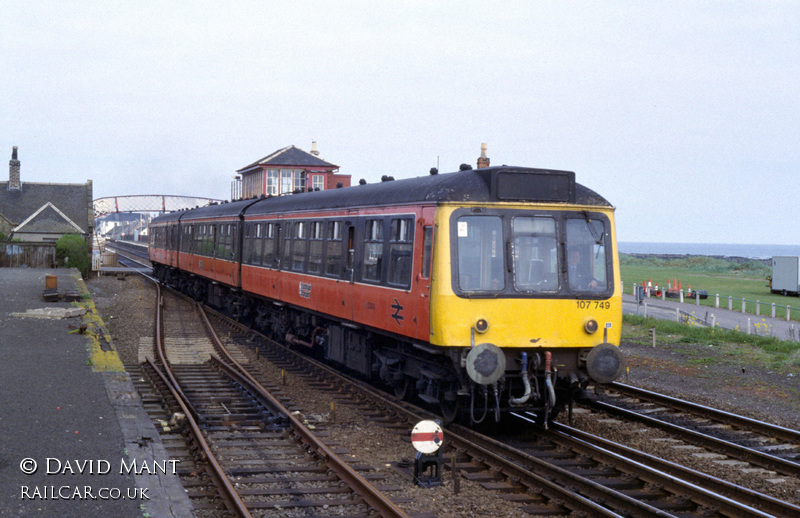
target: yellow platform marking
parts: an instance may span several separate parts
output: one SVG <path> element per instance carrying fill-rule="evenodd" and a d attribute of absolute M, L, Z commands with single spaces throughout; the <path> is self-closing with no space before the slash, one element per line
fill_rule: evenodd
<path fill-rule="evenodd" d="M 81 319 L 86 325 L 86 334 L 89 339 L 88 347 L 91 365 L 94 372 L 125 372 L 124 367 L 112 343 L 112 338 L 93 302 L 83 280 L 76 274 L 77 287 L 82 299 L 77 305 L 86 309 L 86 312 Z M 107 343 L 110 350 L 103 350 L 101 339 Z"/>

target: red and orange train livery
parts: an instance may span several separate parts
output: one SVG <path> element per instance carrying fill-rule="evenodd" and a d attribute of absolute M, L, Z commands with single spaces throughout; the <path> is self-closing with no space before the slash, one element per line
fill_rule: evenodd
<path fill-rule="evenodd" d="M 458 418 L 475 425 L 489 416 L 498 421 L 508 412 L 526 413 L 544 424 L 592 381 L 605 384 L 619 377 L 625 365 L 618 348 L 622 314 L 613 207 L 595 192 L 577 183 L 573 172 L 502 166 L 286 196 L 246 200 L 167 214 L 152 220 L 150 254 L 157 278 L 295 347 L 308 348 L 329 361 L 391 387 L 398 396 L 416 398 L 440 408 L 446 420 Z"/>

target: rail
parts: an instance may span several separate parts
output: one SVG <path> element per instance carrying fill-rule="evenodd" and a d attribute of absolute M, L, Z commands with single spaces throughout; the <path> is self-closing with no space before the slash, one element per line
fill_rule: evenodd
<path fill-rule="evenodd" d="M 155 326 L 156 332 L 156 351 L 160 362 L 165 368 L 165 373 L 160 370 L 150 358 L 147 358 L 148 363 L 152 366 L 162 379 L 179 405 L 186 418 L 195 439 L 210 467 L 211 474 L 221 491 L 227 507 L 242 518 L 251 518 L 252 516 L 236 490 L 219 463 L 206 440 L 195 418 L 197 413 L 181 390 L 179 384 L 168 367 L 169 365 L 164 348 L 162 310 L 163 303 L 160 284 L 156 283 L 157 291 L 156 318 Z"/>
<path fill-rule="evenodd" d="M 387 498 L 368 481 L 358 473 L 332 450 L 315 436 L 300 420 L 287 409 L 252 376 L 249 372 L 232 357 L 224 347 L 214 347 L 224 356 L 224 361 L 212 355 L 212 361 L 225 372 L 243 386 L 247 387 L 258 395 L 273 408 L 286 417 L 295 433 L 308 445 L 315 451 L 317 456 L 325 462 L 326 466 L 358 494 L 373 509 L 386 518 L 400 518 L 409 516 Z M 216 333 L 200 303 L 196 303 L 196 307 L 215 344 L 222 344 Z"/>

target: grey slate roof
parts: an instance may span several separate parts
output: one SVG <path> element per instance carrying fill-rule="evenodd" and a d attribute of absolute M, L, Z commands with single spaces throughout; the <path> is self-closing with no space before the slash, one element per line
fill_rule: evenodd
<path fill-rule="evenodd" d="M 0 182 L 0 213 L 14 224 L 18 225 L 27 219 L 38 210 L 50 202 L 55 206 L 86 233 L 90 232 L 89 223 L 89 209 L 92 205 L 92 191 L 88 184 L 63 184 L 22 182 L 21 190 L 8 190 L 8 182 Z M 23 231 L 30 232 L 27 225 Z M 69 232 L 76 232 L 73 226 Z M 59 219 L 64 220 L 53 211 Z"/>
<path fill-rule="evenodd" d="M 273 166 L 321 167 L 338 169 L 339 166 L 321 159 L 310 153 L 291 145 L 275 152 L 253 163 L 238 170 L 237 173 L 245 172 L 255 167 L 264 165 Z"/>

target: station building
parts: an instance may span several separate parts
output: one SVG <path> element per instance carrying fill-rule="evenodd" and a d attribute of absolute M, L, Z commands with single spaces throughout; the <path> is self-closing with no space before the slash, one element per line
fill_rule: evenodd
<path fill-rule="evenodd" d="M 26 242 L 56 242 L 63 234 L 80 234 L 86 238 L 92 235 L 94 228 L 94 219 L 92 181 L 88 179 L 85 184 L 46 183 L 21 182 L 21 163 L 18 157 L 18 149 L 14 145 L 9 166 L 9 182 L 0 182 L 0 229 L 8 238 Z"/>
<path fill-rule="evenodd" d="M 282 195 L 315 190 L 324 190 L 351 186 L 351 175 L 338 174 L 339 166 L 321 159 L 316 148 L 316 142 L 312 142 L 312 150 L 307 152 L 293 145 L 278 150 L 236 171 L 237 179 L 232 186 L 232 199 L 249 199 L 254 197 Z"/>

